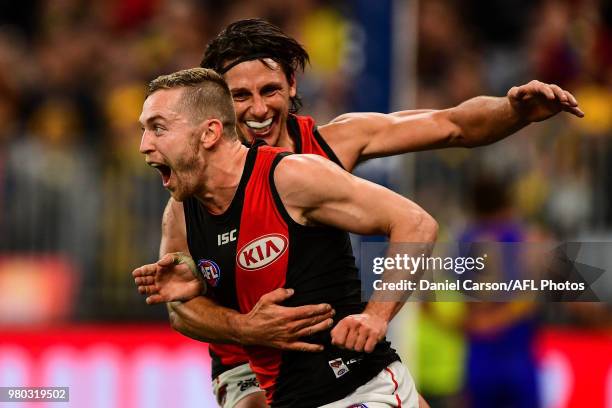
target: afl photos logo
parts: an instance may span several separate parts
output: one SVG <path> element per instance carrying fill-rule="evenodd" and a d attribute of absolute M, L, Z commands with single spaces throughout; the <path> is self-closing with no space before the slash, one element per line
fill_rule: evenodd
<path fill-rule="evenodd" d="M 278 234 L 268 234 L 251 241 L 242 247 L 237 254 L 237 262 L 240 267 L 246 270 L 257 270 L 265 267 L 271 264 L 281 257 L 288 247 L 288 241 L 285 236 Z"/>
<path fill-rule="evenodd" d="M 204 259 L 200 259 L 197 265 L 200 272 L 203 276 L 207 284 L 213 287 L 217 287 L 221 278 L 220 273 L 220 269 L 218 265 L 213 261 Z"/>

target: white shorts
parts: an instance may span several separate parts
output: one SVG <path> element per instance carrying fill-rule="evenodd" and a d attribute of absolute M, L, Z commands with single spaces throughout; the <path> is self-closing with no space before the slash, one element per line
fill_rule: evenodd
<path fill-rule="evenodd" d="M 368 382 L 358 388 L 352 393 L 343 399 L 325 405 L 319 408 L 387 408 L 391 407 L 412 408 L 418 408 L 419 398 L 414 381 L 407 369 L 401 362 L 397 361 L 391 364 L 381 371 L 378 375 Z"/>
<path fill-rule="evenodd" d="M 249 395 L 258 392 L 264 392 L 260 387 L 255 375 L 248 364 L 244 364 L 224 372 L 214 379 L 212 383 L 213 392 L 220 407 L 225 408 L 233 408 L 240 400 Z"/>

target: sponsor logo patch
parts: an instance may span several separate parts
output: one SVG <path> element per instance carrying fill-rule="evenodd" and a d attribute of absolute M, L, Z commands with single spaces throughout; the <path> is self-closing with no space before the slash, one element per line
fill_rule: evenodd
<path fill-rule="evenodd" d="M 271 264 L 281 257 L 288 247 L 288 241 L 286 237 L 280 234 L 268 234 L 255 239 L 243 246 L 237 253 L 237 262 L 239 266 L 246 270 L 256 270 L 261 269 Z"/>
<path fill-rule="evenodd" d="M 199 270 L 203 276 L 207 284 L 213 287 L 217 287 L 221 278 L 221 271 L 218 265 L 214 262 L 210 260 L 204 259 L 200 259 L 197 264 Z"/>
<path fill-rule="evenodd" d="M 248 389 L 254 387 L 259 387 L 259 384 L 255 376 L 244 380 L 239 381 L 237 385 L 240 389 L 241 393 Z"/>
<path fill-rule="evenodd" d="M 336 378 L 338 378 L 342 376 L 348 372 L 349 370 L 345 363 L 343 362 L 341 358 L 336 359 L 328 361 L 330 367 L 331 367 L 335 374 Z"/>

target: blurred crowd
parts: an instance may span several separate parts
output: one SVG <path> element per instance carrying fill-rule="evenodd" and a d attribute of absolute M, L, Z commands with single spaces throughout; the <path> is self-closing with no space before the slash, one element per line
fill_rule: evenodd
<path fill-rule="evenodd" d="M 450 226 L 461 218 L 467 181 L 479 173 L 493 173 L 506 180 L 515 198 L 516 209 L 524 218 L 545 228 L 564 239 L 609 230 L 612 219 L 612 210 L 609 201 L 612 186 L 609 178 L 610 136 L 612 123 L 612 6 L 606 1 L 538 1 L 504 0 L 492 2 L 480 1 L 435 1 L 420 2 L 418 71 L 419 85 L 418 105 L 439 108 L 454 105 L 476 94 L 504 95 L 512 86 L 534 79 L 557 84 L 575 94 L 587 116 L 582 120 L 575 120 L 567 115 L 560 115 L 553 120 L 527 128 L 505 141 L 484 149 L 434 152 L 419 155 L 417 173 L 418 201 L 435 213 L 443 225 Z M 449 186 L 454 195 L 453 206 L 436 199 L 442 190 L 449 194 Z"/>
<path fill-rule="evenodd" d="M 415 162 L 415 200 L 434 215 L 442 227 L 441 241 L 456 241 L 469 237 L 471 241 L 610 241 L 612 218 L 611 193 L 612 145 L 612 3 L 604 1 L 531 1 L 527 0 L 471 1 L 419 1 L 418 107 L 446 108 L 478 94 L 504 95 L 511 87 L 534 79 L 557 84 L 574 93 L 587 117 L 579 120 L 563 114 L 545 122 L 527 127 L 508 139 L 488 147 L 418 153 Z M 569 324 L 584 331 L 612 327 L 612 310 L 609 305 L 592 303 L 535 305 L 514 302 L 510 303 L 434 303 L 422 305 L 418 320 L 416 370 L 420 385 L 432 407 L 517 407 L 562 406 L 551 387 L 555 380 L 543 373 L 536 362 L 539 329 L 545 324 Z M 609 297 L 612 280 L 607 276 L 604 284 Z M 612 265 L 608 254 L 601 254 L 606 265 Z"/>
<path fill-rule="evenodd" d="M 335 114 L 329 107 L 338 105 L 336 98 L 343 93 L 331 88 L 339 68 L 338 43 L 347 21 L 336 6 L 314 1 L 273 1 L 250 2 L 246 1 L 221 2 L 190 0 L 165 1 L 131 0 L 112 1 L 42 0 L 4 3 L 0 10 L 0 131 L 0 253 L 11 256 L 59 255 L 76 276 L 75 307 L 69 314 L 74 318 L 123 320 L 163 317 L 163 308 L 146 308 L 131 282 L 130 271 L 137 266 L 157 260 L 161 214 L 168 197 L 156 173 L 146 166 L 138 149 L 141 134 L 138 119 L 144 98 L 145 84 L 159 75 L 199 65 L 206 43 L 228 23 L 240 18 L 260 16 L 276 23 L 288 32 L 315 45 L 311 50 L 313 65 L 300 87 L 306 98 L 317 103 L 309 108 L 325 121 Z M 27 286 L 15 277 L 9 287 Z"/>

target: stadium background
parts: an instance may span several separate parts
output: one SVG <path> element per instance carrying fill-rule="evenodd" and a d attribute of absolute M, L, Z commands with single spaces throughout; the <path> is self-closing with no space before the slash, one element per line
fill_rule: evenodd
<path fill-rule="evenodd" d="M 162 307 L 147 307 L 134 288 L 130 273 L 134 267 L 156 260 L 161 212 L 167 198 L 156 173 L 145 166 L 138 150 L 140 131 L 138 121 L 146 82 L 158 75 L 199 64 L 205 43 L 227 23 L 243 17 L 264 17 L 300 40 L 311 54 L 311 64 L 298 82 L 305 104 L 303 112 L 313 115 L 320 124 L 345 111 L 387 111 L 409 108 L 447 108 L 478 94 L 503 95 L 509 88 L 535 78 L 560 85 L 574 93 L 587 116 L 578 121 L 565 114 L 527 128 L 505 141 L 483 148 L 441 150 L 376 161 L 359 170 L 361 174 L 403 192 L 428 210 L 441 224 L 441 240 L 452 241 L 474 220 L 468 207 L 470 186 L 483 174 L 491 175 L 511 193 L 514 216 L 548 239 L 610 241 L 612 181 L 608 175 L 612 167 L 612 5 L 606 0 L 484 0 L 366 1 L 269 0 L 261 1 L 37 0 L 0 4 L 0 357 L 0 386 L 71 385 L 71 406 L 123 407 L 212 406 L 205 347 L 171 332 Z M 535 348 L 540 360 L 542 407 L 612 407 L 612 318 L 609 304 L 548 304 L 535 311 L 540 332 Z M 431 308 L 413 304 L 405 308 L 392 333 L 419 384 L 433 397 L 455 401 L 453 406 L 470 406 L 462 389 L 466 375 L 464 322 L 471 311 L 458 302 Z M 447 360 L 431 361 L 424 357 L 438 354 L 434 339 L 420 335 L 433 326 L 439 327 L 426 335 L 452 339 L 444 348 Z M 491 361 L 493 371 L 504 368 Z"/>

